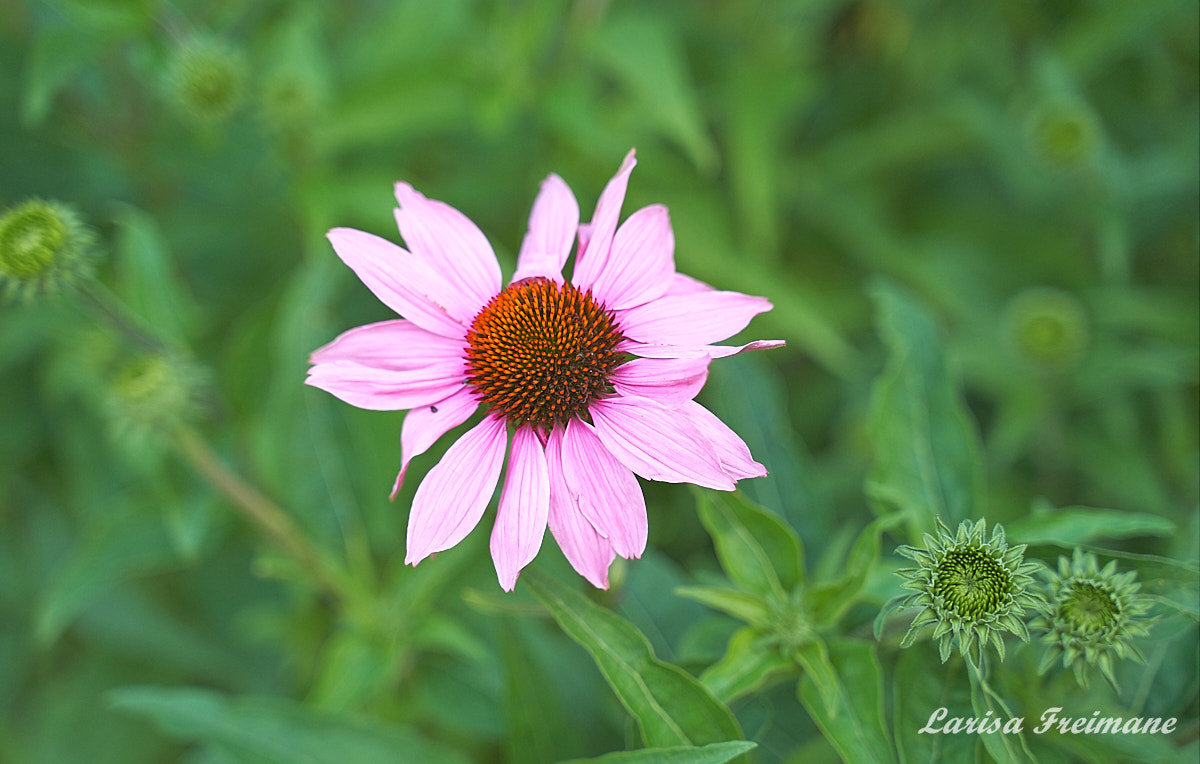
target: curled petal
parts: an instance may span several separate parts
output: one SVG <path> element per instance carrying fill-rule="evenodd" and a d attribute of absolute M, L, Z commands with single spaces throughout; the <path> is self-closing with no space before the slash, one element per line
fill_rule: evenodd
<path fill-rule="evenodd" d="M 406 564 L 416 564 L 432 553 L 454 547 L 478 524 L 495 489 L 504 459 L 506 444 L 506 429 L 503 419 L 488 417 L 466 433 L 448 449 L 442 460 L 429 471 L 416 491 L 408 523 Z"/>
<path fill-rule="evenodd" d="M 674 358 L 678 359 L 699 358 L 722 358 L 748 351 L 771 349 L 785 346 L 786 342 L 782 340 L 759 340 L 739 346 L 709 345 L 672 345 L 647 343 L 625 340 L 616 347 L 618 351 L 646 358 Z"/>
<path fill-rule="evenodd" d="M 512 592 L 521 569 L 534 559 L 539 551 L 546 528 L 550 502 L 549 478 L 545 452 L 533 429 L 529 427 L 521 427 L 514 433 L 511 454 L 490 543 L 490 549 L 502 589 Z"/>
<path fill-rule="evenodd" d="M 590 410 L 596 433 L 606 449 L 624 465 L 643 478 L 668 482 L 685 482 L 720 490 L 734 490 L 736 484 L 722 469 L 711 444 L 691 422 L 651 399 L 635 397 L 619 397 L 592 403 Z"/>

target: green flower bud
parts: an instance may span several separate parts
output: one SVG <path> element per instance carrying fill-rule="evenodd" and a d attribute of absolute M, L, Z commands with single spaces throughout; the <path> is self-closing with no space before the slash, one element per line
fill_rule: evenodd
<path fill-rule="evenodd" d="M 973 525 L 965 520 L 954 534 L 938 520 L 938 537 L 924 534 L 924 549 L 900 546 L 897 553 L 914 560 L 919 566 L 897 571 L 906 580 L 902 587 L 913 591 L 898 603 L 899 608 L 912 607 L 921 608 L 901 642 L 901 647 L 910 646 L 925 627 L 932 627 L 932 638 L 938 643 L 941 660 L 945 663 L 956 645 L 966 660 L 978 665 L 986 646 L 992 643 L 1002 660 L 1005 656 L 1003 632 L 1011 632 L 1027 642 L 1029 636 L 1024 623 L 1025 610 L 1039 608 L 1043 600 L 1032 589 L 1032 575 L 1038 564 L 1022 562 L 1026 545 L 1008 547 L 1002 525 L 996 524 L 989 538 L 985 538 L 986 522 L 982 519 Z"/>
<path fill-rule="evenodd" d="M 53 293 L 67 284 L 90 277 L 94 256 L 95 235 L 68 206 L 33 198 L 5 212 L 0 219 L 0 296 L 28 298 L 38 293 Z"/>
<path fill-rule="evenodd" d="M 1084 104 L 1064 99 L 1058 99 L 1043 104 L 1030 115 L 1029 133 L 1034 152 L 1050 164 L 1065 169 L 1079 167 L 1096 149 L 1099 142 L 1099 128 L 1092 112 Z"/>
<path fill-rule="evenodd" d="M 169 65 L 166 78 L 168 91 L 182 112 L 202 122 L 219 122 L 234 112 L 241 104 L 245 93 L 246 65 L 242 53 L 220 39 L 197 36 L 178 49 Z"/>
<path fill-rule="evenodd" d="M 166 432 L 181 424 L 194 420 L 201 410 L 201 397 L 208 375 L 194 363 L 171 353 L 149 353 L 130 360 L 117 370 L 110 383 L 108 393 L 108 413 L 117 436 L 137 439 Z"/>
<path fill-rule="evenodd" d="M 1089 328 L 1087 316 L 1080 302 L 1068 293 L 1048 287 L 1035 287 L 1024 290 L 1012 299 L 1006 311 L 1006 328 L 1010 344 L 1017 355 L 1032 365 L 1045 371 L 1061 371 L 1076 365 L 1085 354 L 1089 341 Z"/>
<path fill-rule="evenodd" d="M 1149 620 L 1144 617 L 1149 606 L 1148 600 L 1139 594 L 1140 587 L 1134 570 L 1118 575 L 1115 560 L 1100 569 L 1095 555 L 1076 548 L 1069 562 L 1064 556 L 1059 558 L 1058 571 L 1047 570 L 1048 596 L 1042 613 L 1030 623 L 1030 627 L 1043 633 L 1041 641 L 1049 646 L 1039 667 L 1039 673 L 1044 673 L 1061 658 L 1063 668 L 1072 668 L 1078 684 L 1087 687 L 1089 667 L 1096 666 L 1114 689 L 1118 689 L 1113 669 L 1115 660 L 1127 658 L 1144 663 L 1144 658 L 1132 643 L 1133 638 L 1147 636 Z"/>

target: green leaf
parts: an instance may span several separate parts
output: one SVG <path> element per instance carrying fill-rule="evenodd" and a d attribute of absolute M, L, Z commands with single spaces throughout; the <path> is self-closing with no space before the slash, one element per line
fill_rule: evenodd
<path fill-rule="evenodd" d="M 796 657 L 805 665 L 806 673 L 798 685 L 800 700 L 826 737 L 846 762 L 894 762 L 896 758 L 883 721 L 883 678 L 873 644 L 849 640 L 831 642 L 826 656 L 823 649 L 807 648 Z M 834 673 L 833 666 L 837 666 L 840 673 Z"/>
<path fill-rule="evenodd" d="M 110 692 L 108 698 L 115 709 L 148 718 L 169 737 L 185 742 L 200 742 L 217 747 L 238 762 L 293 764 L 374 764 L 381 761 L 408 762 L 434 761 L 463 762 L 468 760 L 453 750 L 427 740 L 405 727 L 378 724 L 372 725 L 312 711 L 294 702 L 277 698 L 228 696 L 205 689 L 189 687 L 145 687 L 122 687 Z"/>
<path fill-rule="evenodd" d="M 902 650 L 899 655 L 894 672 L 893 719 L 893 731 L 901 762 L 908 764 L 933 764 L 937 762 L 953 763 L 974 760 L 978 741 L 975 735 L 938 734 L 918 733 L 929 723 L 931 714 L 941 708 L 954 709 L 965 709 L 969 702 L 969 686 L 962 671 L 952 666 L 931 667 L 928 655 L 916 650 Z"/>
<path fill-rule="evenodd" d="M 38 35 L 31 51 L 20 107 L 21 122 L 27 127 L 34 127 L 42 123 L 50 113 L 55 95 L 69 84 L 75 76 L 102 56 L 113 41 L 112 35 L 104 35 L 73 25 L 65 25 L 48 30 Z"/>
<path fill-rule="evenodd" d="M 687 57 L 672 27 L 658 16 L 641 13 L 611 14 L 599 31 L 593 50 L 598 60 L 640 104 L 639 115 L 659 129 L 685 152 L 702 171 L 708 172 L 716 168 L 717 154 L 709 135 L 687 69 Z"/>
<path fill-rule="evenodd" d="M 783 596 L 804 581 L 803 548 L 795 531 L 777 516 L 753 503 L 739 493 L 696 491 L 698 511 L 702 522 L 713 539 L 721 565 L 731 580 L 744 589 L 765 596 Z"/>
<path fill-rule="evenodd" d="M 1043 506 L 1040 510 L 1036 506 L 1031 514 L 1005 524 L 1006 535 L 1014 542 L 1035 545 L 1043 544 L 1070 547 L 1103 538 L 1121 539 L 1142 536 L 1167 536 L 1175 532 L 1175 524 L 1166 518 L 1153 514 L 1075 506 L 1052 510 Z"/>
<path fill-rule="evenodd" d="M 112 521 L 103 528 L 95 530 L 48 588 L 45 598 L 38 609 L 35 635 L 42 645 L 52 644 L 79 613 L 106 592 L 125 580 L 175 564 L 176 556 L 159 517 L 149 513 L 121 512 L 117 506 L 111 506 Z"/>
<path fill-rule="evenodd" d="M 674 589 L 676 594 L 725 613 L 753 625 L 766 627 L 770 607 L 767 601 L 759 596 L 738 590 L 722 587 L 698 586 L 685 586 Z"/>
<path fill-rule="evenodd" d="M 748 628 L 741 628 L 731 637 L 724 655 L 701 674 L 700 679 L 722 703 L 729 703 L 760 689 L 772 680 L 796 669 L 794 662 L 785 656 L 758 631 Z"/>
<path fill-rule="evenodd" d="M 575 759 L 563 764 L 653 764 L 723 764 L 756 747 L 756 743 L 749 741 L 730 741 L 697 747 L 691 746 L 656 748 L 612 753 L 589 759 Z"/>
<path fill-rule="evenodd" d="M 506 673 L 502 706 L 508 730 L 504 740 L 507 760 L 513 762 L 553 762 L 562 760 L 564 756 L 588 750 L 578 745 L 579 738 L 573 729 L 567 712 L 570 706 L 565 703 L 534 654 L 534 647 L 521 628 L 523 624 L 510 617 L 500 619 L 500 645 Z"/>
<path fill-rule="evenodd" d="M 163 232 L 151 216 L 135 208 L 125 206 L 117 216 L 118 230 L 113 260 L 114 276 L 114 289 L 128 307 L 155 336 L 177 346 L 183 346 L 194 333 L 196 307 L 178 276 Z"/>
<path fill-rule="evenodd" d="M 947 369 L 937 325 L 929 312 L 912 297 L 885 282 L 877 282 L 872 291 L 877 310 L 878 330 L 890 353 L 884 373 L 874 382 L 867 422 L 875 458 L 864 487 L 867 495 L 880 512 L 901 511 L 907 514 L 913 539 L 924 531 L 932 531 L 939 516 L 950 527 L 978 514 L 982 477 L 977 430 L 961 399 L 956 381 Z"/>
<path fill-rule="evenodd" d="M 815 627 L 820 630 L 831 628 L 857 600 L 879 558 L 882 533 L 899 522 L 899 515 L 890 515 L 873 520 L 861 533 L 851 548 L 844 565 L 842 576 L 836 580 L 815 585 L 805 592 L 805 599 Z"/>
<path fill-rule="evenodd" d="M 644 635 L 628 622 L 537 570 L 525 572 L 523 579 L 556 620 L 564 632 L 587 650 L 621 702 L 636 720 L 647 746 L 658 747 L 703 744 L 743 738 L 741 729 L 731 713 L 707 688 L 684 670 L 656 659 Z"/>

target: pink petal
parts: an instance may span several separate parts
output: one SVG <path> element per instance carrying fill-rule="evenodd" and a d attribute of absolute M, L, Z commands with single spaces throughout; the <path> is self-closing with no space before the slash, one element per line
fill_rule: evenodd
<path fill-rule="evenodd" d="M 609 589 L 608 570 L 616 555 L 612 546 L 583 515 L 567 486 L 563 471 L 561 454 L 562 430 L 557 427 L 548 438 L 546 448 L 550 487 L 550 505 L 548 519 L 548 526 L 556 541 L 573 568 L 597 588 Z"/>
<path fill-rule="evenodd" d="M 625 340 L 616 347 L 617 351 L 648 358 L 722 358 L 748 351 L 771 349 L 785 346 L 786 342 L 782 340 L 759 340 L 739 346 L 707 345 L 667 345 L 647 343 Z"/>
<path fill-rule="evenodd" d="M 489 546 L 503 591 L 513 591 L 520 570 L 535 558 L 540 548 L 546 528 L 550 502 L 550 488 L 546 457 L 543 447 L 533 429 L 529 427 L 521 427 L 514 434 L 506 477 Z"/>
<path fill-rule="evenodd" d="M 608 309 L 616 310 L 638 306 L 662 296 L 671 284 L 674 273 L 674 239 L 666 206 L 652 205 L 634 212 L 617 230 L 606 266 L 592 284 L 592 292 Z"/>
<path fill-rule="evenodd" d="M 408 523 L 406 564 L 416 564 L 429 555 L 452 547 L 464 538 L 479 522 L 495 489 L 504 459 L 506 444 L 505 421 L 497 417 L 487 417 L 453 444 L 439 462 L 427 474 L 416 491 Z"/>
<path fill-rule="evenodd" d="M 422 328 L 434 333 L 456 339 L 465 337 L 467 324 L 485 303 L 473 301 L 455 290 L 450 283 L 426 264 L 396 244 L 368 233 L 348 228 L 334 228 L 327 235 L 337 254 L 382 303 Z"/>
<path fill-rule="evenodd" d="M 722 469 L 711 444 L 691 422 L 653 400 L 636 397 L 619 397 L 596 402 L 589 406 L 596 433 L 606 449 L 624 465 L 643 478 L 668 482 L 686 482 L 720 490 L 734 490 L 735 483 Z"/>
<path fill-rule="evenodd" d="M 471 387 L 463 386 L 454 394 L 433 404 L 412 409 L 405 416 L 401 433 L 402 463 L 389 498 L 394 500 L 401 487 L 410 461 L 427 450 L 448 431 L 466 421 L 479 406 Z"/>
<path fill-rule="evenodd" d="M 579 225 L 578 230 L 578 243 L 576 259 L 581 258 L 586 250 L 591 239 L 592 223 L 584 223 Z"/>
<path fill-rule="evenodd" d="M 453 359 L 414 369 L 392 370 L 375 368 L 348 361 L 334 361 L 313 366 L 305 383 L 326 391 L 355 407 L 373 410 L 403 410 L 432 404 L 449 396 L 460 390 L 464 383 L 465 364 L 461 359 Z"/>
<path fill-rule="evenodd" d="M 734 480 L 762 477 L 767 474 L 766 468 L 752 458 L 750 450 L 743 440 L 719 418 L 696 401 L 688 400 L 678 408 L 677 413 L 686 417 L 712 444 L 723 469 Z"/>
<path fill-rule="evenodd" d="M 630 174 L 636 164 L 635 151 L 630 150 L 617 172 L 602 192 L 588 230 L 589 240 L 577 257 L 572 283 L 580 289 L 590 288 L 606 267 L 613 238 L 616 229 Z"/>
<path fill-rule="evenodd" d="M 676 272 L 672 278 L 669 286 L 665 293 L 667 295 L 677 295 L 692 294 L 711 291 L 715 291 L 714 288 L 698 280 L 681 273 Z"/>
<path fill-rule="evenodd" d="M 644 497 L 633 473 L 610 454 L 589 425 L 574 418 L 567 425 L 561 448 L 563 474 L 572 495 L 577 497 L 579 509 L 600 534 L 606 537 L 617 554 L 626 558 L 639 558 L 644 551 L 647 538 L 647 517 Z"/>
<path fill-rule="evenodd" d="M 529 277 L 542 276 L 562 282 L 562 269 L 568 257 L 578 229 L 579 217 L 578 203 L 567 184 L 557 175 L 551 174 L 542 184 L 540 193 L 535 201 L 530 217 L 528 231 L 522 243 L 513 282 Z"/>
<path fill-rule="evenodd" d="M 692 400 L 706 382 L 710 360 L 706 355 L 693 358 L 635 359 L 616 368 L 610 378 L 617 392 L 624 396 L 638 396 L 654 399 L 670 408 L 675 408 L 682 402 Z"/>
<path fill-rule="evenodd" d="M 764 298 L 734 292 L 712 291 L 690 294 L 666 296 L 640 306 L 622 312 L 617 316 L 623 332 L 628 338 L 646 343 L 684 345 L 702 345 L 726 339 L 742 330 L 755 315 L 771 309 L 771 303 Z"/>
<path fill-rule="evenodd" d="M 458 210 L 443 202 L 429 199 L 413 189 L 409 184 L 401 182 L 395 185 L 395 195 L 401 207 L 394 213 L 401 234 L 409 248 L 464 293 L 477 310 L 500 291 L 501 275 L 499 264 L 491 246 L 484 235 L 473 222 Z"/>
<path fill-rule="evenodd" d="M 379 369 L 399 370 L 414 369 L 461 357 L 465 354 L 464 342 L 429 332 L 402 318 L 360 326 L 343 333 L 330 343 L 313 352 L 310 359 L 313 364 L 337 361 L 347 361 Z"/>

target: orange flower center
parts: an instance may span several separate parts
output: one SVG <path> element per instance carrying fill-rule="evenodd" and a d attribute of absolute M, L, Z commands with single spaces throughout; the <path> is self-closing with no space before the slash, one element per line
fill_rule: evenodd
<path fill-rule="evenodd" d="M 529 423 L 543 430 L 586 413 L 589 403 L 611 392 L 610 374 L 622 362 L 623 354 L 614 350 L 623 338 L 614 317 L 587 292 L 540 276 L 511 284 L 490 301 L 474 319 L 468 333 L 468 382 L 476 387 L 484 402 L 516 424 Z"/>

